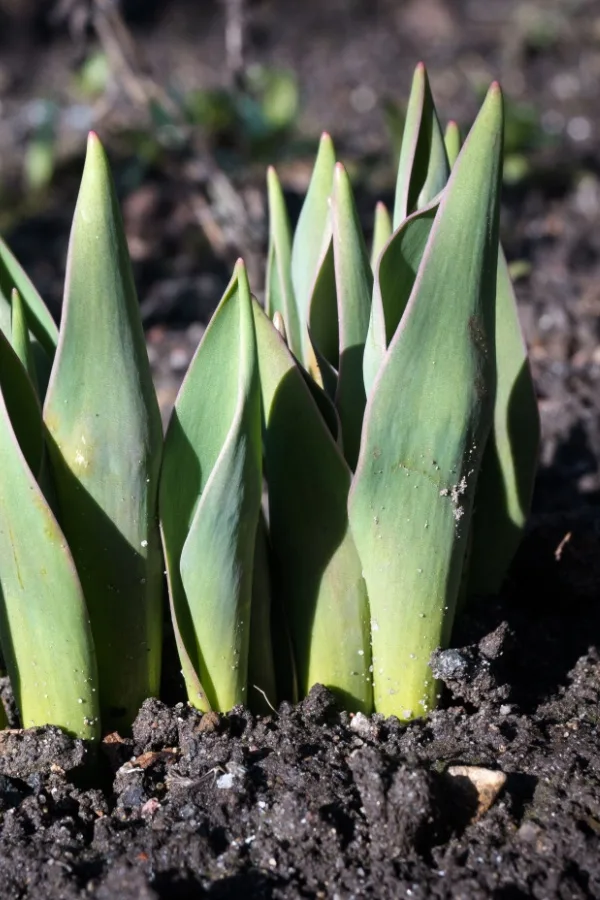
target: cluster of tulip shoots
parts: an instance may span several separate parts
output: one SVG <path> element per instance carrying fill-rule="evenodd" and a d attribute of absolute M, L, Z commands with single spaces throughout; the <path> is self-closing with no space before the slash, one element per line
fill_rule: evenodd
<path fill-rule="evenodd" d="M 500 88 L 492 85 L 463 148 L 456 124 L 441 128 L 423 65 L 415 71 L 401 150 L 393 217 L 378 203 L 371 252 L 365 246 L 349 179 L 325 133 L 293 239 L 276 171 L 268 170 L 270 230 L 264 311 L 253 296 L 241 260 L 191 362 L 164 438 L 123 229 L 106 156 L 96 134 L 91 135 L 71 233 L 60 329 L 6 244 L 0 250 L 0 640 L 23 726 L 52 724 L 92 741 L 111 729 L 128 729 L 144 699 L 159 693 L 165 573 L 173 629 L 189 702 L 202 711 L 296 700 L 320 682 L 332 690 L 348 710 L 415 718 L 435 707 L 439 689 L 429 667 L 432 651 L 448 644 L 457 608 L 472 597 L 497 592 L 518 544 L 530 504 L 538 444 L 538 414 L 512 286 L 498 236 L 504 110 Z"/>

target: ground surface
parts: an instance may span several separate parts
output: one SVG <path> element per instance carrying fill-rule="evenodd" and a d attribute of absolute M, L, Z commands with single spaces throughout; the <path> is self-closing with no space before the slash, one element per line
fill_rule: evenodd
<path fill-rule="evenodd" d="M 511 100 L 513 164 L 527 163 L 521 179 L 504 191 L 503 236 L 509 259 L 522 261 L 518 295 L 542 412 L 541 467 L 530 530 L 500 600 L 484 600 L 458 623 L 454 643 L 459 652 L 438 662 L 448 684 L 440 711 L 406 728 L 393 722 L 354 723 L 319 689 L 296 710 L 283 708 L 268 719 L 253 719 L 241 709 L 220 720 L 203 719 L 183 706 L 170 709 L 151 701 L 141 712 L 131 741 L 106 747 L 102 786 L 83 782 L 83 747 L 51 731 L 0 739 L 0 898 L 239 898 L 496 898 L 500 900 L 600 897 L 600 603 L 600 471 L 600 121 L 597 98 L 600 75 L 600 3 L 570 0 L 461 2 L 436 0 L 306 3 L 259 3 L 252 4 L 249 56 L 296 69 L 303 100 L 298 132 L 315 136 L 325 126 L 336 136 L 340 156 L 352 164 L 366 227 L 377 195 L 394 187 L 383 116 L 373 97 L 405 97 L 414 63 L 424 58 L 442 114 L 467 124 L 476 109 L 475 89 L 499 76 Z M 264 232 L 263 162 L 239 147 L 217 157 L 228 179 L 218 191 L 203 154 L 163 154 L 141 171 L 132 164 L 132 148 L 121 137 L 124 110 L 104 122 L 113 153 L 157 385 L 165 414 L 237 254 L 245 253 L 259 288 Z M 0 32 L 3 116 L 1 177 L 8 237 L 44 294 L 58 310 L 67 234 L 82 159 L 65 150 L 52 191 L 34 204 L 14 187 L 25 131 L 17 128 L 22 110 L 45 89 L 68 110 L 74 101 L 66 58 L 74 52 L 65 35 L 31 41 L 22 30 Z M 162 20 L 133 31 L 155 67 L 189 86 L 223 81 L 223 37 L 216 4 L 203 3 L 201 15 L 182 2 Z M 476 818 L 477 798 L 469 784 L 446 771 L 459 763 L 505 772 L 505 786 L 488 811 Z M 294 209 L 308 173 L 306 157 L 284 142 L 276 154 Z M 37 66 L 24 62 L 35 50 Z"/>

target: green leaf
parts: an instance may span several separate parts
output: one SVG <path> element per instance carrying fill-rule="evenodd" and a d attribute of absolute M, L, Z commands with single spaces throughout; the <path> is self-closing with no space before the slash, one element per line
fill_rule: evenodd
<path fill-rule="evenodd" d="M 77 736 L 95 740 L 100 734 L 96 664 L 93 642 L 81 586 L 64 537 L 39 488 L 17 439 L 5 397 L 10 381 L 11 407 L 20 411 L 19 438 L 24 439 L 24 425 L 31 426 L 22 410 L 36 400 L 26 374 L 4 335 L 0 335 L 0 464 L 2 475 L 0 482 L 0 641 L 24 727 L 54 724 Z M 23 444 L 30 462 L 37 463 L 38 447 L 28 447 L 32 434 Z M 23 375 L 19 384 L 14 377 L 20 368 Z M 41 427 L 38 431 L 38 444 L 41 439 Z M 42 425 L 38 409 L 38 426 Z"/>
<path fill-rule="evenodd" d="M 44 451 L 44 434 L 41 408 L 32 383 L 22 363 L 4 334 L 0 331 L 0 384 L 13 431 L 25 461 L 35 477 L 39 479 Z"/>
<path fill-rule="evenodd" d="M 296 73 L 288 70 L 260 67 L 248 67 L 251 87 L 255 87 L 261 96 L 260 104 L 262 115 L 270 132 L 275 133 L 288 128 L 292 125 L 297 114 L 299 103 L 299 91 Z M 252 77 L 254 73 L 256 69 L 256 80 Z"/>
<path fill-rule="evenodd" d="M 11 295 L 11 306 L 12 310 L 11 321 L 11 342 L 14 349 L 25 369 L 37 394 L 38 390 L 37 374 L 33 354 L 24 305 L 18 290 L 14 288 Z"/>
<path fill-rule="evenodd" d="M 516 300 L 504 253 L 500 250 L 498 260 L 495 333 L 496 339 L 497 386 L 493 426 L 486 448 L 476 489 L 472 536 L 473 542 L 467 594 L 497 594 L 520 542 L 530 510 L 538 458 L 540 427 L 536 396 L 518 316 Z"/>
<path fill-rule="evenodd" d="M 20 343 L 24 356 L 28 353 L 26 342 L 29 342 L 29 358 L 30 371 L 27 371 L 11 345 L 0 354 L 0 382 L 3 386 L 5 401 L 18 442 L 27 462 L 52 510 L 56 507 L 54 488 L 48 468 L 48 460 L 45 450 L 43 418 L 36 383 L 37 372 L 31 360 L 31 336 L 25 329 L 24 308 L 16 289 L 13 293 L 13 321 L 16 325 L 12 330 L 12 339 L 17 334 L 17 344 Z M 0 338 L 3 347 L 8 344 L 7 337 L 0 331 Z"/>
<path fill-rule="evenodd" d="M 350 522 L 366 580 L 371 612 L 376 711 L 408 719 L 422 714 L 435 704 L 437 688 L 428 664 L 432 651 L 449 640 L 462 570 L 477 475 L 492 420 L 495 389 L 494 328 L 503 113 L 500 88 L 493 85 L 462 151 L 443 195 L 406 310 L 374 384 L 365 414 L 361 452 L 349 499 Z"/>
<path fill-rule="evenodd" d="M 332 436 L 340 448 L 343 452 L 342 442 L 341 427 L 338 414 L 329 392 L 326 392 L 304 368 L 299 366 L 300 372 L 311 395 L 322 416 L 324 421 Z M 323 360 L 321 371 L 327 371 L 327 363 Z M 336 377 L 336 373 L 332 374 Z"/>
<path fill-rule="evenodd" d="M 375 270 L 379 257 L 385 245 L 391 236 L 392 232 L 392 223 L 390 214 L 387 208 L 383 202 L 379 201 L 376 205 L 375 210 L 373 235 L 371 253 L 371 268 Z"/>
<path fill-rule="evenodd" d="M 271 625 L 273 660 L 278 700 L 284 700 L 296 704 L 299 700 L 299 691 L 298 678 L 289 624 L 282 598 L 275 590 L 272 594 L 271 615 Z"/>
<path fill-rule="evenodd" d="M 365 341 L 368 332 L 373 284 L 373 275 L 359 220 L 349 179 L 342 163 L 337 163 L 335 167 L 332 201 L 332 223 L 335 275 L 339 329 L 339 370 L 335 401 L 341 422 L 344 453 L 350 467 L 354 469 L 358 457 L 363 416 L 366 399 L 362 372 Z"/>
<path fill-rule="evenodd" d="M 288 345 L 296 357 L 301 358 L 302 352 L 300 325 L 292 281 L 291 266 L 291 235 L 288 216 L 280 183 L 274 168 L 270 167 L 267 175 L 270 231 L 266 279 L 265 302 L 267 313 L 272 320 L 277 310 L 282 315 L 286 331 L 286 336 Z"/>
<path fill-rule="evenodd" d="M 58 340 L 58 330 L 51 315 L 42 299 L 31 281 L 5 242 L 0 237 L 0 292 L 7 299 L 11 296 L 11 292 L 15 288 L 19 291 L 28 312 L 28 323 L 33 334 L 52 361 Z"/>
<path fill-rule="evenodd" d="M 449 121 L 444 135 L 444 141 L 450 169 L 454 166 L 462 145 L 462 138 L 459 126 L 455 121 Z"/>
<path fill-rule="evenodd" d="M 85 166 L 71 233 L 60 336 L 44 409 L 51 465 L 56 487 L 60 522 L 70 546 L 83 587 L 97 649 L 103 723 L 113 729 L 130 725 L 144 699 L 157 695 L 160 678 L 162 615 L 162 562 L 157 522 L 157 492 L 162 440 L 160 415 L 152 381 L 127 248 L 107 158 L 95 133 L 89 137 Z"/>
<path fill-rule="evenodd" d="M 446 185 L 449 173 L 449 167 L 442 133 L 424 65 L 420 62 L 415 69 L 406 117 L 399 162 L 393 218 L 393 225 L 395 230 L 407 216 L 430 203 Z"/>
<path fill-rule="evenodd" d="M 493 427 L 487 444 L 477 485 L 471 530 L 468 569 L 465 573 L 461 599 L 467 599 L 471 595 L 497 594 L 521 539 L 530 510 L 537 465 L 540 431 L 539 412 L 525 346 L 521 331 L 511 275 L 501 246 L 499 252 L 496 291 L 496 321 L 495 326 L 497 385 Z M 451 121 L 447 127 L 445 139 L 451 166 L 460 149 L 461 137 L 457 124 Z"/>
<path fill-rule="evenodd" d="M 309 330 L 312 343 L 318 358 L 326 361 L 333 373 L 333 385 L 337 386 L 337 370 L 339 366 L 339 329 L 336 288 L 333 241 L 331 234 L 326 248 L 319 262 L 311 296 L 309 315 Z"/>
<path fill-rule="evenodd" d="M 324 132 L 322 136 L 310 183 L 293 238 L 291 265 L 292 279 L 297 306 L 301 332 L 302 352 L 301 360 L 307 369 L 312 363 L 312 353 L 307 326 L 313 286 L 323 254 L 329 241 L 330 225 L 329 198 L 332 190 L 335 161 L 335 150 L 330 136 Z"/>
<path fill-rule="evenodd" d="M 331 233 L 326 248 L 319 263 L 310 300 L 308 328 L 316 366 L 311 373 L 317 384 L 322 386 L 329 398 L 333 401 L 337 390 L 339 359 L 339 331 L 333 241 Z"/>
<path fill-rule="evenodd" d="M 296 364 L 280 337 L 258 305 L 253 303 L 258 352 L 264 421 L 266 471 L 269 496 L 269 524 L 276 570 L 278 574 L 277 586 L 289 625 L 297 670 L 300 696 L 305 696 L 313 684 L 322 683 L 340 695 L 347 708 L 369 712 L 372 706 L 368 602 L 359 559 L 349 530 L 346 505 L 350 479 L 350 472 L 326 426 Z"/>
<path fill-rule="evenodd" d="M 267 526 L 264 515 L 261 510 L 257 528 L 253 569 L 253 580 L 248 665 L 248 699 L 251 709 L 261 714 L 269 715 L 277 703 L 277 691 L 273 653 L 271 625 L 272 611 L 272 591 L 270 571 L 270 552 Z M 278 635 L 278 640 L 284 640 L 283 636 Z"/>
<path fill-rule="evenodd" d="M 41 344 L 30 329 L 29 338 L 35 371 L 36 390 L 40 399 L 44 398 L 50 374 L 52 361 Z M 0 330 L 9 338 L 12 334 L 12 318 L 13 314 L 12 303 L 6 298 L 0 289 Z M 24 314 L 29 325 L 28 310 L 24 307 Z"/>
<path fill-rule="evenodd" d="M 380 255 L 376 271 L 369 325 L 363 360 L 363 376 L 366 393 L 368 397 L 388 347 L 400 322 L 413 287 L 439 204 L 437 200 L 427 207 L 404 220 L 387 244 Z"/>
<path fill-rule="evenodd" d="M 468 572 L 464 572 L 464 583 L 460 598 L 498 593 L 522 537 L 530 510 L 538 459 L 540 432 L 539 412 L 525 344 L 522 336 L 510 270 L 501 247 L 498 256 L 495 329 L 497 384 L 493 426 L 487 443 L 477 484 L 471 530 Z M 445 137 L 451 166 L 460 149 L 461 137 L 457 124 L 449 122 Z"/>
<path fill-rule="evenodd" d="M 241 261 L 191 364 L 175 404 L 165 443 L 160 492 L 161 521 L 172 606 L 189 661 L 212 708 L 226 710 L 246 701 L 253 565 L 262 483 L 259 382 L 250 294 L 245 270 Z M 197 697 L 196 682 L 189 677 L 185 655 L 182 660 L 191 703 L 206 709 L 204 696 Z"/>

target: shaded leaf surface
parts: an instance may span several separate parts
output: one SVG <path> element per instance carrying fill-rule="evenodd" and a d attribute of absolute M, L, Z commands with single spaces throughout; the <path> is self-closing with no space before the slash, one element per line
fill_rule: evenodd
<path fill-rule="evenodd" d="M 262 485 L 260 427 L 260 399 L 250 295 L 244 268 L 240 264 L 192 362 L 176 402 L 165 443 L 160 496 L 161 519 L 172 604 L 180 638 L 182 661 L 191 702 L 206 709 L 205 696 L 214 708 L 227 709 L 246 701 L 254 550 Z M 198 696 L 197 679 L 204 693 Z"/>
<path fill-rule="evenodd" d="M 160 675 L 162 618 L 162 568 L 157 519 L 157 491 L 162 439 L 160 415 L 154 391 L 123 228 L 106 156 L 96 136 L 91 135 L 71 233 L 60 336 L 44 409 L 61 524 L 74 557 L 89 610 L 97 649 L 103 719 L 107 727 L 128 726 L 145 698 L 158 694 Z"/>
<path fill-rule="evenodd" d="M 16 438 L 4 393 L 9 373 L 14 375 L 20 364 L 4 337 L 0 335 L 0 469 L 2 473 L 0 480 L 0 636 L 2 650 L 24 726 L 55 724 L 80 737 L 96 740 L 100 733 L 96 662 L 89 620 L 78 576 L 64 537 L 45 500 Z M 32 388 L 24 371 L 20 385 L 13 378 L 10 389 L 15 399 L 21 398 L 23 404 L 31 404 Z M 39 452 L 37 447 L 28 451 L 29 459 L 35 463 Z M 37 411 L 37 436 L 41 439 L 41 415 Z M 20 438 L 26 437 L 21 426 Z M 35 417 L 27 425 L 35 425 Z"/>
<path fill-rule="evenodd" d="M 316 406 L 292 357 L 265 315 L 255 302 L 254 312 L 258 349 L 265 434 L 266 474 L 268 479 L 270 528 L 277 577 L 274 589 L 279 592 L 290 628 L 298 676 L 300 694 L 305 695 L 314 683 L 320 682 L 337 692 L 349 709 L 369 710 L 371 706 L 370 659 L 368 603 L 359 559 L 349 530 L 346 507 L 350 473 Z"/>

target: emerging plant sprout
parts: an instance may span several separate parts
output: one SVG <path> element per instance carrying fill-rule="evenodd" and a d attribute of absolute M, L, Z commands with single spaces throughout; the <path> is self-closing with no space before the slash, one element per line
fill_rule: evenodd
<path fill-rule="evenodd" d="M 0 641 L 24 725 L 52 723 L 94 741 L 104 730 L 129 726 L 143 700 L 160 689 L 163 570 L 188 699 L 201 710 L 224 710 L 246 702 L 261 710 L 283 699 L 299 699 L 318 681 L 334 691 L 346 708 L 412 719 L 434 707 L 438 689 L 428 664 L 433 651 L 449 642 L 457 605 L 498 590 L 518 544 L 530 506 L 539 431 L 536 403 L 510 279 L 498 238 L 503 122 L 502 92 L 493 84 L 463 147 L 457 125 L 441 128 L 423 65 L 415 71 L 400 156 L 394 210 L 376 205 L 372 248 L 366 249 L 349 178 L 328 135 L 323 135 L 302 212 L 293 235 L 276 172 L 267 172 L 270 230 L 264 312 L 253 295 L 241 260 L 189 367 L 163 440 L 122 225 L 105 154 L 92 133 L 71 235 L 60 332 L 25 274 L 4 243 L 0 247 Z"/>

